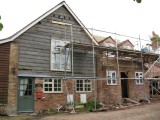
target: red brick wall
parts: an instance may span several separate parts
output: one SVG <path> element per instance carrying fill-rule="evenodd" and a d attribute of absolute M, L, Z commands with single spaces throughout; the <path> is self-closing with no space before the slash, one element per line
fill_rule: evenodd
<path fill-rule="evenodd" d="M 121 88 L 120 86 L 120 91 L 117 90 L 119 90 L 118 85 L 107 85 L 107 81 L 105 80 L 106 76 L 106 69 L 105 64 L 102 68 L 102 64 L 100 60 L 100 56 L 97 56 L 97 61 L 98 59 L 97 66 L 97 75 L 98 77 L 103 79 L 104 80 L 99 79 L 97 88 L 98 88 L 97 92 L 98 96 L 98 100 L 101 102 L 108 104 L 112 103 L 117 104 L 119 100 L 118 95 L 119 97 L 119 93 L 121 98 L 122 95 Z M 142 85 L 137 85 L 135 84 L 135 80 L 131 79 L 129 79 L 128 82 L 128 97 L 134 100 L 140 101 L 138 100 L 143 99 L 144 99 L 144 95 L 149 98 L 149 82 L 145 81 L 146 82 Z M 128 73 L 128 78 L 134 78 L 135 76 L 135 72 L 141 72 L 141 67 L 134 63 L 133 67 L 132 64 L 128 62 L 126 64 L 126 61 L 124 61 L 119 62 L 119 64 L 120 68 L 119 69 L 119 75 L 122 72 Z M 116 63 L 114 64 L 109 64 L 106 66 L 110 66 L 110 70 L 118 71 L 117 70 L 117 68 Z M 119 83 L 121 87 L 121 79 Z M 115 62 L 112 59 L 113 63 Z"/>
<path fill-rule="evenodd" d="M 65 84 L 63 87 L 63 92 L 61 93 L 43 93 L 43 97 L 45 97 L 45 99 L 37 99 L 36 96 L 36 89 L 38 88 L 35 88 L 35 93 L 34 106 L 35 112 L 40 112 L 38 111 L 42 112 L 40 111 L 45 110 L 52 108 L 56 108 L 59 105 L 65 106 L 67 103 L 67 92 Z M 75 94 L 74 95 L 74 99 L 75 103 L 79 103 L 80 101 L 80 94 L 87 94 L 86 97 L 87 95 L 87 100 L 94 100 L 94 96 L 93 85 L 92 86 L 92 92 L 86 92 L 88 93 L 84 92 L 80 93 L 79 92 L 77 93 L 74 89 Z M 72 91 L 72 80 L 67 80 L 67 85 L 69 93 L 69 94 L 73 94 Z M 36 78 L 35 80 L 35 84 L 39 83 L 43 84 L 43 78 Z M 76 89 L 76 87 L 73 88 Z M 42 87 L 41 90 L 43 90 Z"/>

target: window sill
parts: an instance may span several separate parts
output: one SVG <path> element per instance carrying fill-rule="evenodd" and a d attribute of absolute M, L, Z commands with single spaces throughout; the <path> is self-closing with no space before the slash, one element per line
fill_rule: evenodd
<path fill-rule="evenodd" d="M 107 84 L 109 87 L 109 85 L 114 86 L 119 85 L 117 84 Z"/>
<path fill-rule="evenodd" d="M 76 93 L 91 93 L 93 91 L 76 91 Z"/>
<path fill-rule="evenodd" d="M 144 83 L 136 83 L 136 85 L 144 85 Z"/>
<path fill-rule="evenodd" d="M 60 93 L 60 94 L 64 92 L 43 92 L 45 94 L 50 94 L 54 93 L 55 94 L 59 94 Z"/>
<path fill-rule="evenodd" d="M 51 71 L 64 72 L 65 70 L 53 69 L 51 69 Z M 67 72 L 71 72 L 71 70 L 66 70 Z"/>

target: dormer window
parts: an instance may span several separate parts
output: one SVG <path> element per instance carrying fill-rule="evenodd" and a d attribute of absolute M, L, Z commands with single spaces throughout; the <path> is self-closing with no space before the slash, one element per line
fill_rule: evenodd
<path fill-rule="evenodd" d="M 112 43 L 106 43 L 106 47 L 114 47 L 116 46 Z"/>
<path fill-rule="evenodd" d="M 132 50 L 132 47 L 130 46 L 123 46 L 124 49 L 127 49 Z"/>

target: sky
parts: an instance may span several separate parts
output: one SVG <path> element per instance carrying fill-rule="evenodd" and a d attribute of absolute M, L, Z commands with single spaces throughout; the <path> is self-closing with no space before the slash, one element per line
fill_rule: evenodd
<path fill-rule="evenodd" d="M 116 35 L 93 31 L 90 31 L 94 34 L 104 36 L 106 37 L 110 35 L 114 38 L 119 39 L 122 41 L 127 39 L 131 40 L 133 44 L 139 44 L 138 40 L 130 38 L 124 37 L 119 36 L 119 34 L 136 37 L 136 38 L 140 37 L 142 39 L 149 40 L 147 41 L 141 41 L 143 44 L 149 41 L 150 36 L 152 35 L 152 31 L 155 31 L 155 33 L 160 34 L 160 20 L 159 13 L 160 9 L 159 4 L 160 6 L 160 0 L 142 0 L 142 2 L 140 5 L 132 0 L 66 0 L 66 2 L 86 27 L 109 32 L 116 33 Z M 0 31 L 0 39 L 6 38 L 12 35 L 40 16 L 47 11 L 62 1 L 63 0 L 1 0 L 0 8 L 0 12 L 1 18 L 0 22 L 3 23 L 4 27 L 2 31 Z"/>

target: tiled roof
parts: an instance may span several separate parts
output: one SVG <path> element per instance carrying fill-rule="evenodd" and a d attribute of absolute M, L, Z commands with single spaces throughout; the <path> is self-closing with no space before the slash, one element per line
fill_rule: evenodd
<path fill-rule="evenodd" d="M 126 40 L 122 42 L 117 45 L 120 46 L 126 43 L 127 41 L 130 42 L 133 47 L 135 46 L 128 40 Z"/>

